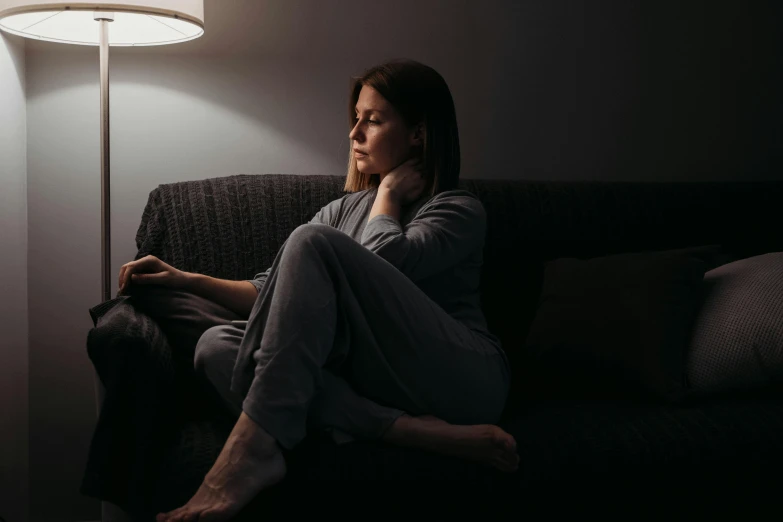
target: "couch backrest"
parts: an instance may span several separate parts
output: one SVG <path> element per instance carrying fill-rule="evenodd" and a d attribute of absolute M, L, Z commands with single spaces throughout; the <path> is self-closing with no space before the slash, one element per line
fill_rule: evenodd
<path fill-rule="evenodd" d="M 772 251 L 783 251 L 783 236 L 780 231 L 779 205 L 783 202 L 783 182 L 712 183 L 535 182 L 506 180 L 462 180 L 460 186 L 480 197 L 489 215 L 482 284 L 482 303 L 490 329 L 500 337 L 511 359 L 524 341 L 536 309 L 545 261 L 567 256 L 584 258 L 623 252 L 655 250 L 719 243 L 736 258 Z M 270 175 L 239 175 L 160 185 L 150 193 L 136 238 L 139 258 L 150 253 L 179 268 L 227 279 L 248 279 L 271 265 L 281 245 L 296 227 L 308 221 L 325 204 L 343 195 L 344 176 Z"/>

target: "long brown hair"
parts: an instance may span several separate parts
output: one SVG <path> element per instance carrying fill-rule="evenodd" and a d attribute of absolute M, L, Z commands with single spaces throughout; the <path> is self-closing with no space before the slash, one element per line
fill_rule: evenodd
<path fill-rule="evenodd" d="M 422 158 L 427 180 L 425 194 L 432 196 L 440 192 L 457 188 L 460 168 L 460 150 L 455 108 L 449 88 L 440 74 L 430 67 L 412 60 L 395 60 L 371 68 L 352 81 L 349 105 L 349 129 L 354 127 L 355 107 L 362 87 L 366 85 L 378 91 L 400 114 L 409 127 L 423 122 L 425 130 L 422 147 Z M 352 153 L 352 144 L 349 142 L 349 160 L 344 192 L 355 192 L 379 186 L 380 182 L 379 174 L 366 174 L 358 171 L 356 159 Z"/>

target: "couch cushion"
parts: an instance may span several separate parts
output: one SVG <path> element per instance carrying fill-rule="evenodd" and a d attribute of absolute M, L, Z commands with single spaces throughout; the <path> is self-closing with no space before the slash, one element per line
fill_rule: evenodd
<path fill-rule="evenodd" d="M 604 506 L 610 493 L 616 501 L 621 490 L 627 498 L 665 503 L 674 498 L 708 509 L 702 502 L 722 493 L 736 499 L 777 485 L 769 478 L 776 477 L 783 462 L 783 402 L 773 398 L 751 396 L 730 400 L 698 403 L 685 407 L 641 406 L 625 401 L 551 401 L 528 406 L 501 425 L 517 439 L 520 460 L 520 470 L 513 474 L 495 472 L 458 459 L 377 442 L 359 442 L 337 445 L 325 438 L 310 437 L 286 455 L 290 471 L 284 482 L 260 494 L 240 520 L 256 520 L 271 509 L 294 513 L 300 498 L 315 499 L 328 491 L 333 504 L 309 507 L 321 513 L 330 509 L 340 512 L 363 498 L 373 498 L 379 502 L 393 498 L 409 498 L 422 492 L 438 500 L 480 502 L 489 518 L 493 512 L 520 514 L 566 506 L 563 499 L 591 498 Z M 180 506 L 191 497 L 216 458 L 231 428 L 231 423 L 203 420 L 183 424 L 177 440 L 162 460 L 156 487 L 155 509 L 165 510 Z"/>
<path fill-rule="evenodd" d="M 684 501 L 702 510 L 721 505 L 715 499 L 742 501 L 750 499 L 776 503 L 780 469 L 783 460 L 783 401 L 756 393 L 730 399 L 698 402 L 686 406 L 640 405 L 628 401 L 550 401 L 531 405 L 508 420 L 503 426 L 517 438 L 521 461 L 520 470 L 511 483 L 505 484 L 506 496 L 521 506 L 522 498 L 533 504 L 555 506 L 559 499 L 593 498 L 597 502 L 639 500 L 647 510 L 651 503 Z"/>
<path fill-rule="evenodd" d="M 706 395 L 759 387 L 783 388 L 783 253 L 777 252 L 748 258 L 724 265 L 708 272 L 704 278 L 704 300 L 693 328 L 692 338 L 687 354 L 686 368 L 692 392 L 697 395 Z"/>
<path fill-rule="evenodd" d="M 544 396 L 595 397 L 594 392 L 604 396 L 623 397 L 629 393 L 650 395 L 667 400 L 678 400 L 685 391 L 684 355 L 700 294 L 705 265 L 686 251 L 666 251 L 662 252 L 623 254 L 583 260 L 564 258 L 547 263 L 539 307 L 525 346 L 542 371 L 552 376 L 545 389 L 538 391 Z"/>

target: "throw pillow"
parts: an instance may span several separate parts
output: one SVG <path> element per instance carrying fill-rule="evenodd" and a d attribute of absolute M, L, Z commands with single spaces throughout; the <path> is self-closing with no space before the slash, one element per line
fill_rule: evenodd
<path fill-rule="evenodd" d="M 655 254 L 659 253 L 680 254 L 684 254 L 696 258 L 704 263 L 706 272 L 735 260 L 732 255 L 725 251 L 722 245 L 713 244 L 711 245 L 706 245 L 661 251 L 646 251 L 640 253 Z"/>
<path fill-rule="evenodd" d="M 686 362 L 686 371 L 693 394 L 700 396 L 719 393 L 773 387 L 783 385 L 783 252 L 775 252 L 740 260 L 706 272 L 704 279 L 704 300 L 694 325 Z"/>
<path fill-rule="evenodd" d="M 586 260 L 563 258 L 547 263 L 539 306 L 526 343 L 529 355 L 550 382 L 541 384 L 558 397 L 570 395 L 580 398 L 644 398 L 677 401 L 686 394 L 684 356 L 699 299 L 705 263 L 686 250 L 622 254 Z"/>
<path fill-rule="evenodd" d="M 208 329 L 216 325 L 231 324 L 232 320 L 248 319 L 213 301 L 189 292 L 160 285 L 130 285 L 129 293 L 132 304 L 156 321 L 166 336 L 175 354 L 192 358 L 199 338 Z"/>

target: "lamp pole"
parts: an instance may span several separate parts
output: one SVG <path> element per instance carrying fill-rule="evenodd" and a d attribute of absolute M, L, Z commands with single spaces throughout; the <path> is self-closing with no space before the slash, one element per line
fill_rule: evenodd
<path fill-rule="evenodd" d="M 100 152 L 101 170 L 101 302 L 111 300 L 111 287 L 110 283 L 111 273 L 110 172 L 110 150 L 109 85 L 109 23 L 114 20 L 114 13 L 96 11 L 92 15 L 99 24 L 100 74 L 100 134 L 101 148 Z M 96 371 L 94 377 L 97 410 L 99 415 L 106 391 Z"/>
<path fill-rule="evenodd" d="M 114 20 L 114 13 L 96 11 L 93 18 L 99 22 L 100 40 L 100 127 L 101 153 L 101 256 L 102 302 L 111 299 L 111 234 L 110 211 L 110 144 L 109 81 L 109 23 Z"/>

